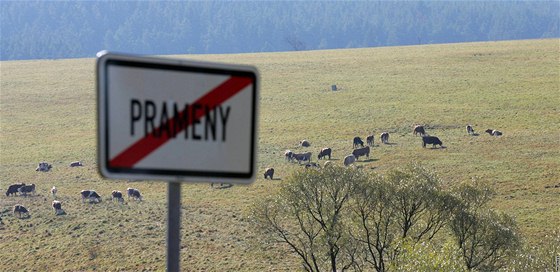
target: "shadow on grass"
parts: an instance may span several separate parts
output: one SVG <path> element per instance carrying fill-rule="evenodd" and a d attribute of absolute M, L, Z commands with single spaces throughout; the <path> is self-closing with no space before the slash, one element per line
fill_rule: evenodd
<path fill-rule="evenodd" d="M 25 199 L 26 198 L 34 198 L 42 196 L 38 194 L 19 194 L 21 195 L 16 195 L 17 197 L 21 197 Z"/>
<path fill-rule="evenodd" d="M 430 147 L 426 149 L 433 150 L 445 149 L 448 147 L 444 146 L 439 147 L 435 146 L 437 147 Z"/>
<path fill-rule="evenodd" d="M 274 181 L 281 180 L 283 179 L 276 177 L 278 178 L 271 178 L 270 181 Z M 267 180 L 266 178 L 265 181 Z"/>
<path fill-rule="evenodd" d="M 399 145 L 396 143 L 391 143 L 387 142 L 389 143 L 385 143 L 385 145 L 393 146 L 394 145 Z"/>
<path fill-rule="evenodd" d="M 366 160 L 360 161 L 356 161 L 359 162 L 364 162 L 362 163 L 370 162 L 379 161 L 379 159 L 377 159 L 371 158 Z"/>

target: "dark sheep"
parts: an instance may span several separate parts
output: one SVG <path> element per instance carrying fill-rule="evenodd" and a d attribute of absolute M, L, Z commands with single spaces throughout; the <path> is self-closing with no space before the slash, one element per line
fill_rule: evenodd
<path fill-rule="evenodd" d="M 353 142 L 353 148 L 355 148 L 359 146 L 364 147 L 364 143 L 360 137 L 354 137 Z"/>
<path fill-rule="evenodd" d="M 61 202 L 56 200 L 55 199 L 52 203 L 53 210 L 54 209 L 56 210 L 61 209 Z"/>
<path fill-rule="evenodd" d="M 111 201 L 112 199 L 112 201 L 116 199 L 118 203 L 123 203 L 124 201 L 124 199 L 121 191 L 113 190 L 111 194 L 112 198 Z"/>
<path fill-rule="evenodd" d="M 82 201 L 83 203 L 86 199 L 90 201 L 90 203 L 93 202 L 98 203 L 102 201 L 100 195 L 93 190 L 82 190 L 81 193 Z"/>
<path fill-rule="evenodd" d="M 26 185 L 23 183 L 17 183 L 9 186 L 6 192 L 6 196 L 15 195 L 19 192 L 18 189 Z"/>
<path fill-rule="evenodd" d="M 284 154 L 286 160 L 288 161 L 292 161 L 293 159 L 293 152 L 290 150 L 286 150 Z"/>
<path fill-rule="evenodd" d="M 35 191 L 35 184 L 32 184 L 28 185 L 24 185 L 18 188 L 18 191 L 19 193 L 25 195 L 23 196 L 27 196 L 27 193 L 34 193 Z"/>
<path fill-rule="evenodd" d="M 302 140 L 301 142 L 300 140 L 300 145 L 303 147 L 308 147 L 310 146 L 310 142 L 306 140 Z"/>
<path fill-rule="evenodd" d="M 474 135 L 475 133 L 475 132 L 472 126 L 471 125 L 467 125 L 466 128 L 467 134 L 470 135 Z"/>
<path fill-rule="evenodd" d="M 488 130 L 484 131 L 492 136 L 502 136 L 503 133 L 502 132 L 497 130 L 487 129 Z"/>
<path fill-rule="evenodd" d="M 131 188 L 127 188 L 127 194 L 128 198 L 132 197 L 133 199 L 141 201 L 142 199 L 142 197 L 140 191 L 137 189 Z"/>
<path fill-rule="evenodd" d="M 312 153 L 310 152 L 306 152 L 308 153 L 295 153 L 292 155 L 293 159 L 297 160 L 298 162 L 299 163 L 307 161 L 310 162 Z"/>
<path fill-rule="evenodd" d="M 389 133 L 387 132 L 383 132 L 382 134 L 381 132 L 380 138 L 382 143 L 384 144 L 388 144 L 389 142 L 388 143 L 389 139 Z"/>
<path fill-rule="evenodd" d="M 264 179 L 267 179 L 267 177 L 271 177 L 270 178 L 272 181 L 274 174 L 274 170 L 275 172 L 274 168 L 267 168 L 264 173 Z"/>
<path fill-rule="evenodd" d="M 49 172 L 52 167 L 52 165 L 46 162 L 41 162 L 38 164 L 38 168 L 37 166 L 36 171 Z"/>
<path fill-rule="evenodd" d="M 52 203 L 52 206 L 55 212 L 55 215 L 58 215 L 65 214 L 64 210 L 61 207 L 61 202 L 56 200 L 55 199 Z"/>
<path fill-rule="evenodd" d="M 416 135 L 425 136 L 426 134 L 424 127 L 420 125 L 416 125 L 415 127 L 414 125 L 413 131 L 413 135 L 416 136 Z"/>
<path fill-rule="evenodd" d="M 14 217 L 17 213 L 19 218 L 22 218 L 22 214 L 26 214 L 28 218 L 29 217 L 29 213 L 28 209 L 23 206 L 24 205 L 17 204 L 15 205 L 14 205 L 13 209 Z"/>
<path fill-rule="evenodd" d="M 357 161 L 361 156 L 365 156 L 369 158 L 370 151 L 370 147 L 368 146 L 365 147 L 356 149 L 353 150 L 352 155 L 354 155 Z"/>
<path fill-rule="evenodd" d="M 367 145 L 372 146 L 374 145 L 374 135 L 368 135 L 366 139 Z"/>
<path fill-rule="evenodd" d="M 331 159 L 331 155 L 332 149 L 330 148 L 325 148 L 321 149 L 318 155 L 318 158 L 319 160 L 327 156 L 328 156 L 329 160 Z"/>
<path fill-rule="evenodd" d="M 316 168 L 320 168 L 319 164 L 312 162 L 310 162 L 306 164 L 305 167 L 307 169 L 312 168 L 310 167 Z"/>
<path fill-rule="evenodd" d="M 433 136 L 423 136 L 422 138 L 423 144 L 422 144 L 424 148 L 425 148 L 427 144 L 432 144 L 434 148 L 436 145 L 440 145 L 440 147 L 443 147 L 442 144 L 441 140 L 437 137 Z"/>

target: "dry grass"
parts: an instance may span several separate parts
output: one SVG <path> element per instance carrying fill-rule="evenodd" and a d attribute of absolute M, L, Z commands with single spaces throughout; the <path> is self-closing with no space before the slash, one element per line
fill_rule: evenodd
<path fill-rule="evenodd" d="M 284 149 L 302 150 L 297 145 L 300 140 L 309 139 L 315 160 L 320 147 L 330 146 L 333 150 L 333 162 L 339 164 L 344 155 L 351 153 L 351 138 L 376 133 L 376 145 L 369 160 L 358 162 L 361 167 L 381 172 L 414 160 L 436 170 L 444 180 L 454 183 L 476 178 L 492 184 L 498 194 L 491 205 L 516 217 L 523 234 L 530 243 L 535 243 L 560 224 L 560 188 L 546 188 L 560 183 L 560 64 L 559 39 L 518 41 L 259 54 L 179 56 L 175 57 L 252 64 L 259 68 L 262 78 L 260 107 L 259 168 L 274 167 L 278 178 L 283 179 L 299 166 L 285 162 L 283 156 Z M 25 198 L 0 196 L 0 247 L 4 249 L 0 253 L 4 270 L 58 270 L 165 270 L 166 183 L 153 181 L 137 182 L 103 180 L 97 172 L 95 146 L 96 129 L 94 59 L 69 60 L 13 61 L 0 63 L 0 190 L 15 182 L 35 183 L 38 187 L 38 195 Z M 265 181 L 260 174 L 254 185 L 212 190 L 208 184 L 183 184 L 183 202 L 181 267 L 186 271 L 291 271 L 300 269 L 297 259 L 288 255 L 282 245 L 267 245 L 254 233 L 249 211 L 253 201 L 275 191 L 280 181 Z M 422 149 L 419 138 L 411 135 L 412 124 L 425 124 L 429 133 L 442 139 L 446 149 Z M 145 201 L 140 203 L 129 201 L 123 207 L 109 201 L 109 193 L 116 189 L 123 191 L 128 187 L 137 187 L 145 194 Z M 68 215 L 54 216 L 48 191 L 55 184 L 59 189 L 59 196 Z M 96 189 L 105 200 L 97 205 L 82 204 L 78 194 L 81 189 Z M 10 206 L 19 202 L 30 208 L 32 218 L 19 220 L 11 215 Z M 50 173 L 33 171 L 39 161 L 49 161 L 54 167 Z M 487 127 L 504 131 L 504 137 L 494 138 L 482 133 Z M 381 131 L 391 132 L 391 145 L 378 145 Z M 463 127 L 470 122 L 480 136 L 467 136 Z M 81 159 L 85 167 L 69 168 L 68 163 Z M 337 84 L 341 91 L 329 92 L 331 84 Z"/>

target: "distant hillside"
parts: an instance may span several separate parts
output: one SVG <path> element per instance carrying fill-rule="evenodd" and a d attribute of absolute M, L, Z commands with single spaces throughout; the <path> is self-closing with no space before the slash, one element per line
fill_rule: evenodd
<path fill-rule="evenodd" d="M 365 171 L 382 174 L 412 162 L 420 162 L 450 185 L 476 180 L 491 185 L 496 193 L 491 204 L 494 209 L 515 217 L 521 234 L 526 240 L 524 248 L 549 250 L 540 244 L 558 238 L 560 222 L 558 212 L 560 153 L 558 91 L 560 87 L 559 39 L 330 50 L 298 52 L 174 56 L 183 58 L 256 65 L 260 75 L 258 172 L 262 173 L 266 167 L 275 167 L 275 181 L 259 176 L 253 185 L 214 189 L 207 183 L 182 185 L 181 267 L 186 271 L 302 271 L 298 257 L 280 244 L 266 243 L 264 237 L 257 235 L 250 210 L 254 203 L 278 191 L 291 174 L 305 166 L 285 161 L 284 154 L 286 148 L 297 152 L 312 152 L 314 163 L 321 147 L 332 147 L 332 164 L 342 165 L 344 157 L 352 152 L 352 137 L 376 134 L 369 159 L 362 157 L 355 165 Z M 99 175 L 97 168 L 95 62 L 93 58 L 65 60 L 15 61 L 2 62 L 0 72 L 0 271 L 165 271 L 166 245 L 167 183 L 151 181 L 106 180 Z M 535 266 L 534 257 L 521 251 L 514 262 L 508 263 L 504 271 L 546 271 Z M 428 133 L 441 139 L 446 148 L 422 147 L 420 138 L 412 134 L 413 124 L 424 124 Z M 142 202 L 126 199 L 123 205 L 111 201 L 110 193 L 114 190 L 125 191 L 129 186 L 139 189 L 144 197 Z M 19 182 L 37 184 L 36 193 L 27 197 L 5 195 L 8 185 Z M 101 203 L 93 205 L 82 203 L 80 190 L 94 189 L 104 198 Z M 54 216 L 50 188 L 58 187 L 57 197 L 67 215 Z M 30 208 L 30 218 L 20 219 L 10 211 L 16 203 Z M 34 171 L 40 161 L 50 162 L 54 167 L 48 172 Z M 384 131 L 390 132 L 389 144 L 381 144 L 377 135 Z M 483 131 L 489 128 L 498 129 L 505 135 L 493 138 Z M 479 136 L 467 135 L 465 124 L 471 124 Z M 297 146 L 302 139 L 310 140 L 311 147 Z M 80 160 L 83 167 L 68 167 L 69 163 Z M 547 251 L 547 262 L 560 252 Z M 336 84 L 341 91 L 330 91 L 331 84 Z M 520 267 L 531 260 L 532 266 Z"/>
<path fill-rule="evenodd" d="M 559 39 L 534 40 L 330 50 L 297 52 L 174 56 L 178 58 L 256 65 L 261 75 L 259 119 L 258 176 L 253 185 L 216 189 L 205 183 L 182 185 L 181 267 L 186 271 L 301 271 L 302 267 L 297 256 L 281 245 L 268 243 L 256 233 L 251 211 L 253 203 L 275 193 L 293 172 L 305 167 L 285 160 L 284 151 L 313 152 L 313 162 L 325 163 L 317 160 L 318 151 L 324 147 L 332 148 L 332 164 L 342 165 L 344 157 L 352 152 L 352 137 L 376 134 L 369 159 L 362 157 L 355 165 L 365 171 L 382 174 L 415 161 L 434 171 L 450 186 L 476 180 L 490 185 L 496 194 L 491 204 L 494 209 L 515 217 L 521 233 L 526 240 L 524 248 L 548 250 L 541 243 L 560 240 L 559 196 L 560 168 L 560 106 L 560 64 Z M 0 271 L 165 271 L 166 245 L 167 183 L 153 181 L 106 180 L 100 177 L 97 168 L 95 62 L 93 58 L 64 60 L 3 61 L 0 70 Z M 535 266 L 534 256 L 520 252 L 514 262 L 508 263 L 504 271 L 547 271 Z M 446 148 L 423 148 L 420 137 L 412 135 L 413 124 L 424 124 L 428 133 L 441 139 Z M 110 200 L 112 190 L 125 190 L 130 186 L 139 189 L 145 198 L 140 202 L 126 199 L 124 206 Z M 8 186 L 18 182 L 37 184 L 37 193 L 29 197 L 4 195 Z M 93 205 L 82 203 L 80 190 L 95 189 L 103 198 L 103 202 Z M 50 191 L 54 185 L 58 188 L 57 198 L 68 215 L 54 216 Z M 10 212 L 15 203 L 29 207 L 31 218 L 19 219 Z M 50 162 L 54 167 L 48 172 L 34 171 L 40 161 Z M 265 179 L 262 174 L 267 167 L 275 167 L 275 180 Z M 381 144 L 378 137 L 383 130 L 390 133 L 389 144 Z M 490 128 L 504 132 L 502 137 L 492 137 L 483 131 Z M 479 136 L 467 135 L 465 124 L 471 124 Z M 69 162 L 83 161 L 84 167 L 68 167 Z M 302 139 L 310 140 L 311 147 L 297 146 Z M 547 250 L 547 263 L 559 254 Z M 341 91 L 330 91 L 331 84 L 336 84 Z M 529 260 L 534 262 L 530 267 L 520 267 Z"/>
<path fill-rule="evenodd" d="M 258 52 L 370 47 L 402 45 L 526 39 L 559 37 L 559 17 L 560 1 L 461 1 L 457 2 L 437 1 L 432 2 L 416 1 L 354 1 L 318 1 L 314 2 L 292 1 L 195 1 L 0 1 L 0 24 L 1 28 L 0 51 L 0 60 L 92 57 L 102 49 L 140 54 L 188 54 Z"/>

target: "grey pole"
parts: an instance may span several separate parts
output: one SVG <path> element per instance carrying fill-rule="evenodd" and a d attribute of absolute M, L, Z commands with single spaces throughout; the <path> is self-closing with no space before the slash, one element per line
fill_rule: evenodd
<path fill-rule="evenodd" d="M 181 221 L 180 217 L 181 213 L 181 182 L 168 182 L 168 216 L 167 239 L 167 271 L 174 272 L 180 272 L 180 231 Z"/>

